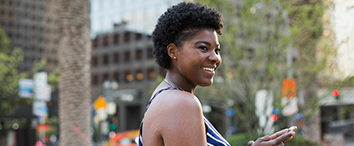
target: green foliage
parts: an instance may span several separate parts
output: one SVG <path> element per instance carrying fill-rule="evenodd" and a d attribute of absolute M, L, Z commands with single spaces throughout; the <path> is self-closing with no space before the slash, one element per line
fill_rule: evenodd
<path fill-rule="evenodd" d="M 5 32 L 0 27 L 0 102 L 0 113 L 1 115 L 8 114 L 12 113 L 14 109 L 18 108 L 19 104 L 20 104 L 28 103 L 28 100 L 21 100 L 18 95 L 19 91 L 18 87 L 19 81 L 20 78 L 24 76 L 25 75 L 18 75 L 17 67 L 19 63 L 19 62 L 23 61 L 23 57 L 22 52 L 20 48 L 16 48 L 12 49 L 12 47 L 10 43 L 10 41 L 6 36 Z"/>
<path fill-rule="evenodd" d="M 2 28 L 0 26 L 0 51 L 6 54 L 9 54 L 11 50 L 11 45 L 10 41 L 7 37 L 6 34 Z"/>
<path fill-rule="evenodd" d="M 321 145 L 317 143 L 304 138 L 304 137 L 299 135 L 295 135 L 290 141 L 286 142 L 286 144 L 284 145 L 291 146 L 319 146 Z"/>
<path fill-rule="evenodd" d="M 258 137 L 255 135 L 251 135 L 243 133 L 239 134 L 237 134 L 232 136 L 228 139 L 228 143 L 229 141 L 230 145 L 235 146 L 247 146 L 247 144 L 250 140 L 254 140 L 255 141 Z"/>
<path fill-rule="evenodd" d="M 45 133 L 48 137 L 52 135 L 58 135 L 58 126 L 57 128 L 58 124 L 58 120 L 59 121 L 58 117 L 54 116 L 51 117 L 47 119 L 46 118 L 45 124 L 47 124 L 51 126 L 50 130 Z"/>
<path fill-rule="evenodd" d="M 3 114 L 9 114 L 15 109 L 22 103 L 28 103 L 28 101 L 22 100 L 20 100 L 20 98 L 18 94 L 19 92 L 18 86 L 19 84 L 19 80 L 22 75 L 18 75 L 17 70 L 17 66 L 19 62 L 23 60 L 22 52 L 19 48 L 15 48 L 10 54 L 7 54 L 3 52 L 0 52 L 0 102 L 0 113 Z M 1 40 L 0 40 L 1 43 L 3 41 Z"/>
<path fill-rule="evenodd" d="M 222 52 L 223 62 L 215 78 L 220 77 L 224 79 L 219 82 L 215 80 L 214 85 L 207 88 L 198 89 L 196 94 L 204 100 L 214 100 L 226 102 L 230 100 L 235 101 L 229 107 L 235 109 L 235 115 L 234 120 L 238 121 L 238 128 L 240 132 L 245 132 L 250 135 L 256 135 L 261 136 L 267 133 L 258 132 L 258 118 L 255 113 L 255 96 L 258 91 L 264 89 L 271 92 L 274 97 L 273 105 L 278 108 L 282 109 L 284 107 L 281 103 L 282 97 L 281 91 L 283 79 L 288 78 L 296 78 L 298 91 L 306 91 L 304 94 L 306 102 L 305 106 L 299 105 L 301 112 L 305 114 L 305 125 L 307 116 L 319 110 L 312 110 L 319 106 L 316 93 L 318 85 L 330 84 L 324 80 L 319 83 L 319 76 L 324 79 L 329 79 L 328 74 L 322 73 L 329 67 L 325 65 L 330 61 L 329 56 L 333 56 L 334 50 L 331 38 L 324 38 L 323 34 L 324 24 L 322 18 L 324 14 L 325 7 L 322 0 L 299 1 L 301 0 L 290 1 L 268 0 L 247 0 L 240 1 L 222 0 L 218 1 L 210 0 L 198 0 L 211 7 L 215 8 L 223 14 L 225 26 L 220 41 L 222 48 Z M 281 128 L 290 126 L 288 123 L 292 117 L 281 116 L 282 118 L 277 121 L 276 131 Z"/>
<path fill-rule="evenodd" d="M 47 78 L 48 82 L 47 80 L 48 84 L 52 85 L 51 86 L 53 92 L 54 90 L 59 88 L 60 76 L 60 68 L 58 68 L 54 69 L 48 76 L 48 80 Z"/>
<path fill-rule="evenodd" d="M 27 104 L 31 104 L 33 99 L 25 99 L 19 97 L 19 80 L 22 78 L 33 78 L 34 74 L 42 69 L 46 64 L 46 59 L 36 60 L 34 63 L 32 68 L 30 72 L 19 73 L 17 69 L 18 65 L 23 61 L 23 55 L 21 49 L 17 47 L 13 47 L 9 39 L 7 38 L 5 33 L 0 26 L 0 115 L 7 115 L 11 114 L 16 110 L 22 105 Z M 48 83 L 52 85 L 53 89 L 58 88 L 59 76 L 59 69 L 55 69 L 48 77 Z"/>

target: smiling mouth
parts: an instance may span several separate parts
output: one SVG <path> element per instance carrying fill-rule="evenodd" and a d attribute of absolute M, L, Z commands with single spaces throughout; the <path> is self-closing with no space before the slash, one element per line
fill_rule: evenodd
<path fill-rule="evenodd" d="M 209 71 L 214 72 L 215 70 L 215 68 L 203 67 L 203 69 Z"/>

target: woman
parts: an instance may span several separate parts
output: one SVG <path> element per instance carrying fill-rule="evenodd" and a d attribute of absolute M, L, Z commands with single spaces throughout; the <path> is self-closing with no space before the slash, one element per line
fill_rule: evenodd
<path fill-rule="evenodd" d="M 146 108 L 144 116 L 140 127 L 139 142 L 139 146 L 162 146 L 166 145 L 185 146 L 204 146 L 208 145 L 225 146 L 229 146 L 229 143 L 224 139 L 204 116 L 202 110 L 201 104 L 199 100 L 194 94 L 197 85 L 202 86 L 210 86 L 213 82 L 215 71 L 221 63 L 220 46 L 217 35 L 221 35 L 221 29 L 223 28 L 222 15 L 213 9 L 199 3 L 192 3 L 182 2 L 170 8 L 160 17 L 153 33 L 154 50 L 153 52 L 157 62 L 162 67 L 168 70 L 165 79 L 156 88 Z M 286 131 L 284 130 L 270 136 L 259 138 L 256 142 L 250 141 L 248 145 L 278 145 L 290 139 L 295 133 L 282 134 Z"/>

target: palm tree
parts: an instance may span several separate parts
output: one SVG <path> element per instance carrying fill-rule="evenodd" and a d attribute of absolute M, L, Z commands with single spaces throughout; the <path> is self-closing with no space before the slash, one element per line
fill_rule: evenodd
<path fill-rule="evenodd" d="M 91 102 L 90 79 L 90 67 L 91 43 L 89 34 L 90 32 L 89 9 L 89 0 L 59 0 L 59 21 L 61 37 L 58 49 L 59 54 L 59 64 L 61 71 L 61 79 L 59 87 L 60 88 L 59 99 L 60 134 L 60 145 L 66 146 L 67 145 L 73 145 L 77 146 L 82 145 L 91 145 L 91 127 L 90 125 L 91 121 L 90 108 Z"/>

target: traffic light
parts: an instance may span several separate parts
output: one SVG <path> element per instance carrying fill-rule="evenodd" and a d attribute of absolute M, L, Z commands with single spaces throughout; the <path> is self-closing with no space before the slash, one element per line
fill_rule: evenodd
<path fill-rule="evenodd" d="M 110 131 L 115 131 L 117 129 L 118 121 L 118 117 L 114 115 L 113 116 L 109 116 L 108 123 L 109 121 L 109 127 L 108 127 Z"/>
<path fill-rule="evenodd" d="M 334 89 L 332 93 L 336 100 L 337 99 L 338 101 L 339 97 L 339 93 L 340 94 L 339 90 L 335 89 Z"/>
<path fill-rule="evenodd" d="M 116 129 L 116 125 L 114 123 L 110 123 L 109 128 L 112 132 L 113 131 Z"/>
<path fill-rule="evenodd" d="M 272 114 L 270 117 L 270 118 L 274 123 L 278 118 L 276 114 Z"/>

